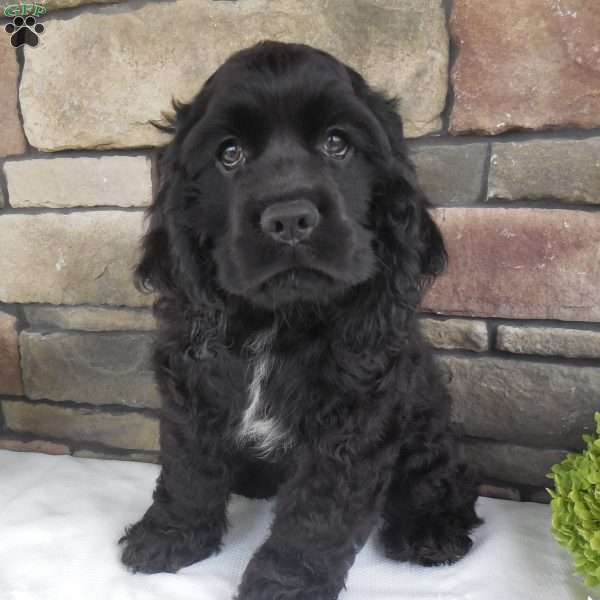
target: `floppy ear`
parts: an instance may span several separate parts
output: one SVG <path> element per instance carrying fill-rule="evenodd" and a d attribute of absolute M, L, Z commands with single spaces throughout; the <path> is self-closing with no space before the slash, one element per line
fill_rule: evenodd
<path fill-rule="evenodd" d="M 436 223 L 434 222 L 426 208 L 424 200 L 421 205 L 422 207 L 421 220 L 419 230 L 423 246 L 421 252 L 421 271 L 423 275 L 433 277 L 437 276 L 444 272 L 447 264 L 447 254 L 442 235 Z"/>
<path fill-rule="evenodd" d="M 403 238 L 395 240 L 404 248 L 403 256 L 406 261 L 411 253 L 406 246 L 411 245 L 420 279 L 419 285 L 442 273 L 447 263 L 447 255 L 440 230 L 429 214 L 428 209 L 431 205 L 420 188 L 414 166 L 408 156 L 408 148 L 404 138 L 402 121 L 397 109 L 397 101 L 373 90 L 356 71 L 348 69 L 354 91 L 363 100 L 377 120 L 390 147 L 384 150 L 383 181 L 380 185 L 379 200 L 387 211 L 388 225 L 393 225 L 397 236 Z"/>
<path fill-rule="evenodd" d="M 142 241 L 142 255 L 134 273 L 136 286 L 140 291 L 166 294 L 175 289 L 171 251 L 165 218 L 165 206 L 169 190 L 170 168 L 165 164 L 166 168 L 161 168 L 159 190 L 147 212 L 146 217 L 148 221 L 148 229 Z M 158 162 L 163 164 L 165 155 L 169 150 L 168 146 L 158 154 Z"/>
<path fill-rule="evenodd" d="M 187 182 L 182 163 L 182 147 L 189 129 L 201 118 L 205 105 L 204 89 L 191 104 L 174 104 L 175 116 L 170 118 L 169 125 L 159 127 L 174 134 L 173 139 L 158 154 L 159 187 L 152 204 L 147 211 L 148 229 L 142 241 L 142 255 L 135 271 L 136 284 L 139 290 L 158 292 L 159 304 L 169 300 L 178 305 L 185 303 L 197 306 L 210 304 L 214 295 L 212 289 L 214 264 L 207 249 L 199 244 L 198 236 L 192 239 L 182 225 L 186 220 L 179 207 L 194 185 Z"/>

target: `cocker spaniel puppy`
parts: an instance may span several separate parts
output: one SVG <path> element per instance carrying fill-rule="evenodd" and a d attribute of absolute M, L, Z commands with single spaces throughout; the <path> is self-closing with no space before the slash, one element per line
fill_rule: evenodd
<path fill-rule="evenodd" d="M 429 215 L 406 150 L 401 120 L 392 102 L 370 88 L 359 74 L 324 52 L 303 45 L 265 42 L 232 55 L 208 80 L 191 104 L 178 105 L 172 126 L 173 138 L 160 155 L 160 189 L 149 212 L 150 220 L 137 273 L 140 283 L 158 294 L 155 310 L 160 326 L 153 364 L 163 399 L 160 434 L 162 468 L 150 508 L 124 535 L 122 561 L 137 572 L 174 571 L 218 552 L 227 523 L 227 503 L 232 492 L 261 499 L 276 495 L 275 514 L 269 537 L 249 562 L 238 591 L 238 600 L 332 600 L 338 597 L 355 557 L 380 518 L 384 551 L 393 559 L 431 565 L 455 562 L 470 549 L 469 532 L 480 522 L 474 510 L 476 492 L 449 426 L 450 401 L 417 330 L 415 315 L 425 284 L 444 269 L 446 256 L 441 234 Z"/>

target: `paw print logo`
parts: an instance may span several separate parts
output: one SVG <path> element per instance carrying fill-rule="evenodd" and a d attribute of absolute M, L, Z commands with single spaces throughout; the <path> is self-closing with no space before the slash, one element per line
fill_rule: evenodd
<path fill-rule="evenodd" d="M 34 16 L 30 15 L 26 17 L 20 16 L 14 17 L 10 23 L 5 26 L 5 31 L 11 35 L 11 45 L 16 48 L 26 44 L 32 47 L 38 46 L 39 40 L 38 35 L 44 33 L 44 26 L 38 22 Z"/>

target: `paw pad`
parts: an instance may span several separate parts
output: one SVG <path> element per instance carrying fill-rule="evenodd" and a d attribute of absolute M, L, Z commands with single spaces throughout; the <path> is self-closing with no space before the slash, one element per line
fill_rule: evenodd
<path fill-rule="evenodd" d="M 42 24 L 38 23 L 34 16 L 30 15 L 26 17 L 20 16 L 13 17 L 12 22 L 5 25 L 5 31 L 11 35 L 11 43 L 13 47 L 17 48 L 25 44 L 34 47 L 38 45 L 39 41 L 38 35 L 43 33 L 45 28 Z"/>

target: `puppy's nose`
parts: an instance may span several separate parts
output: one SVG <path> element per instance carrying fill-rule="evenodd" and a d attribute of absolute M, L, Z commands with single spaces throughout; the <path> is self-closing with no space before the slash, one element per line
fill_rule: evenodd
<path fill-rule="evenodd" d="M 281 202 L 270 205 L 262 213 L 260 223 L 262 230 L 271 238 L 279 243 L 294 245 L 309 238 L 319 222 L 320 218 L 319 212 L 314 204 L 306 200 L 295 200 L 286 202 Z"/>

